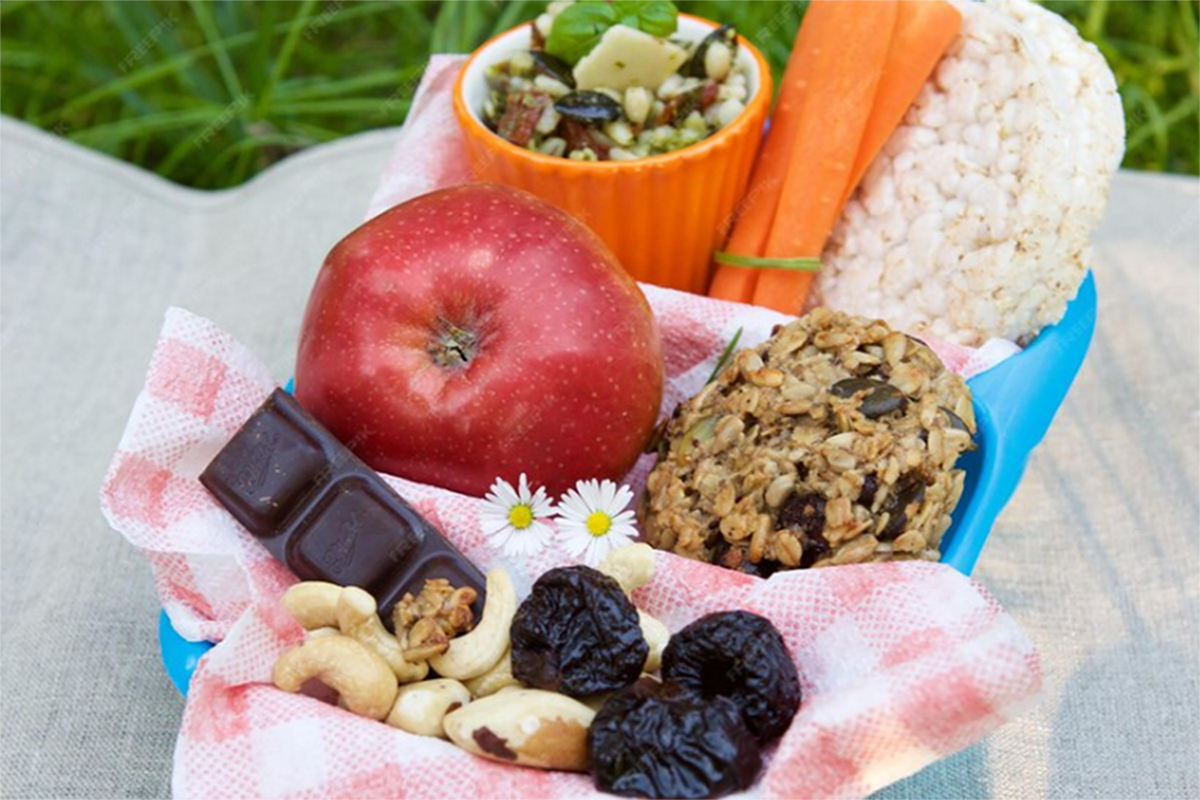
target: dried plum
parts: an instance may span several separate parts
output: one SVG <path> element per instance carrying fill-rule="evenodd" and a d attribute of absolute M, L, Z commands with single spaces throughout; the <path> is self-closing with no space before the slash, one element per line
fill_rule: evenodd
<path fill-rule="evenodd" d="M 610 697 L 597 713 L 587 733 L 589 768 L 598 789 L 616 794 L 661 798 L 704 798 L 717 797 L 750 787 L 761 768 L 761 747 L 746 728 L 735 702 L 725 698 L 707 699 L 670 680 L 661 684 L 652 679 L 643 679 Z"/>
<path fill-rule="evenodd" d="M 623 688 L 637 679 L 650 651 L 642 633 L 636 608 L 615 580 L 590 567 L 574 566 L 549 570 L 536 581 L 529 596 L 520 605 L 511 626 L 512 668 L 514 677 L 528 686 L 555 691 L 575 697 Z"/>
<path fill-rule="evenodd" d="M 764 617 L 746 611 L 730 611 L 709 614 L 690 624 L 672 637 L 663 654 L 662 673 L 664 679 L 675 680 L 709 699 L 725 697 L 734 701 L 739 708 L 748 729 L 764 744 L 784 734 L 798 708 L 801 696 L 797 671 L 778 630 Z"/>

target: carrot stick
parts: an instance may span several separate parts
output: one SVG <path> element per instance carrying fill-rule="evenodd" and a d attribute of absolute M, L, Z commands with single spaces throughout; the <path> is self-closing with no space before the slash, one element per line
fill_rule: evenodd
<path fill-rule="evenodd" d="M 897 16 L 897 1 L 859 3 L 852 0 L 813 0 L 807 11 L 801 28 L 813 27 L 812 45 L 799 55 L 807 62 L 807 89 L 792 152 L 765 252 L 769 258 L 818 256 L 839 213 L 885 64 Z M 789 313 L 799 313 L 813 278 L 812 273 L 789 270 L 763 270 L 757 281 L 753 303 Z"/>
<path fill-rule="evenodd" d="M 762 255 L 774 218 L 786 171 L 794 150 L 796 134 L 808 81 L 808 66 L 804 56 L 812 47 L 813 30 L 802 25 L 788 62 L 771 118 L 770 128 L 756 163 L 745 195 L 740 204 L 740 212 L 725 248 L 730 253 L 756 257 Z M 751 302 L 759 273 L 757 269 L 718 264 L 709 292 L 712 297 L 743 302 Z"/>
<path fill-rule="evenodd" d="M 898 126 L 947 49 L 957 36 L 961 27 L 961 13 L 951 4 L 942 0 L 901 0 L 891 41 L 876 95 L 855 160 L 848 186 L 842 200 L 844 206 L 887 141 Z"/>

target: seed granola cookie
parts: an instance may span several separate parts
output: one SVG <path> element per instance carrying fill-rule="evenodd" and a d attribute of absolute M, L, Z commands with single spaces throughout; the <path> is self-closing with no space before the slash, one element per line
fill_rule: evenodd
<path fill-rule="evenodd" d="M 938 545 L 963 490 L 964 472 L 953 468 L 959 455 L 973 446 L 975 423 L 970 393 L 962 378 L 949 372 L 926 344 L 890 329 L 886 323 L 819 308 L 783 327 L 759 347 L 740 351 L 715 380 L 678 408 L 667 427 L 638 512 L 649 544 L 681 555 L 764 576 L 776 570 L 884 560 L 939 559 Z"/>

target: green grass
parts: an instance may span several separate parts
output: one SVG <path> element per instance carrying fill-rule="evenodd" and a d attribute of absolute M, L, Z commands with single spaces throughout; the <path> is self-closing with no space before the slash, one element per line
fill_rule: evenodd
<path fill-rule="evenodd" d="M 0 111 L 193 187 L 216 188 L 235 186 L 294 151 L 355 132 L 401 123 L 430 52 L 468 51 L 489 36 L 537 14 L 541 2 L 350 2 L 343 0 L 260 2 L 204 1 L 127 2 L 92 0 L 76 3 L 0 1 Z M 1093 1 L 1046 3 L 1069 18 L 1109 59 L 1120 83 L 1126 109 L 1129 144 L 1125 167 L 1200 174 L 1200 48 L 1197 0 L 1162 0 L 1150 3 Z M 682 10 L 733 23 L 763 49 L 777 71 L 783 68 L 802 13 L 803 3 L 704 1 L 679 3 Z"/>

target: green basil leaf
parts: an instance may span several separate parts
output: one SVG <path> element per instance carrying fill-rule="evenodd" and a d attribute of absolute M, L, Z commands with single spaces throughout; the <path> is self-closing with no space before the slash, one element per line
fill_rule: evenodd
<path fill-rule="evenodd" d="M 595 47 L 605 32 L 617 22 L 617 17 L 612 4 L 605 2 L 581 1 L 568 6 L 556 16 L 546 46 L 547 52 L 558 57 L 571 64 L 575 64 Z"/>
<path fill-rule="evenodd" d="M 668 0 L 618 0 L 612 4 L 616 16 L 620 23 L 658 37 L 668 37 L 676 32 L 678 12 L 674 4 Z"/>

